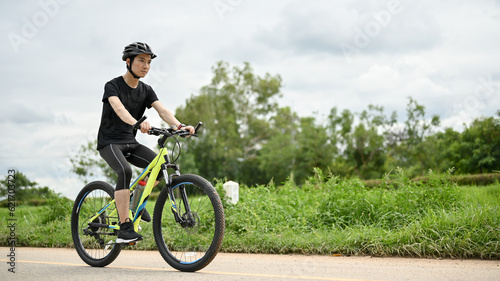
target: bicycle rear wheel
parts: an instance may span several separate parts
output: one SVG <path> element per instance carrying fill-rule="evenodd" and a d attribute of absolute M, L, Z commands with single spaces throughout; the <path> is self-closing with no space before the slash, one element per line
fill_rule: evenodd
<path fill-rule="evenodd" d="M 106 227 L 99 227 L 98 224 L 105 225 L 118 225 L 118 217 L 115 205 L 110 203 L 114 197 L 114 189 L 107 183 L 99 181 L 95 181 L 88 184 L 81 190 L 75 201 L 71 218 L 71 229 L 73 241 L 76 249 L 79 255 L 84 262 L 95 267 L 102 267 L 108 265 L 115 260 L 121 250 L 121 245 L 115 243 L 117 231 Z M 99 216 L 91 221 L 89 220 L 93 217 L 102 210 Z M 112 212 L 116 215 L 110 216 Z"/>
<path fill-rule="evenodd" d="M 221 246 L 224 234 L 225 222 L 223 207 L 220 199 L 214 187 L 206 180 L 196 175 L 181 175 L 173 179 L 172 190 L 175 198 L 170 198 L 168 187 L 162 190 L 155 205 L 153 220 L 153 228 L 155 241 L 162 256 L 169 265 L 180 271 L 193 272 L 201 269 L 208 265 L 216 256 Z M 177 223 L 174 215 L 176 211 L 183 220 Z M 184 189 L 188 205 L 182 197 Z"/>

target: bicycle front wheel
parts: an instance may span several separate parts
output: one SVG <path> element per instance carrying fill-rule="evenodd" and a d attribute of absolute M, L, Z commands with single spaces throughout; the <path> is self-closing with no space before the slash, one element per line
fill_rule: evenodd
<path fill-rule="evenodd" d="M 153 228 L 155 241 L 162 256 L 169 265 L 180 271 L 193 272 L 201 269 L 208 265 L 216 256 L 221 246 L 224 234 L 225 222 L 223 207 L 219 196 L 213 186 L 206 180 L 196 175 L 182 175 L 174 178 L 171 187 L 174 198 L 170 198 L 168 188 L 163 189 L 156 201 L 153 218 Z"/>
<path fill-rule="evenodd" d="M 96 181 L 88 184 L 81 190 L 75 201 L 71 218 L 71 229 L 73 241 L 78 254 L 85 263 L 95 267 L 102 267 L 108 265 L 115 260 L 121 250 L 121 245 L 115 243 L 117 232 L 116 230 L 106 227 L 106 225 L 118 225 L 118 216 L 116 211 L 115 204 L 110 204 L 114 196 L 114 189 L 109 184 L 100 181 Z M 97 217 L 94 216 L 99 213 Z"/>

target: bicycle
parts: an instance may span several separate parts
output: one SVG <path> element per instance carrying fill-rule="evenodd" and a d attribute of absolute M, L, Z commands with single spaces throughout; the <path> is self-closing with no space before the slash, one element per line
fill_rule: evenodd
<path fill-rule="evenodd" d="M 150 164 L 130 186 L 131 195 L 140 181 L 146 179 L 147 184 L 135 209 L 129 211 L 129 215 L 133 222 L 135 231 L 139 230 L 142 213 L 145 207 L 159 173 L 163 173 L 166 184 L 162 189 L 154 206 L 153 221 L 153 234 L 159 251 L 166 262 L 174 268 L 181 271 L 190 272 L 198 271 L 208 265 L 215 257 L 219 251 L 223 240 L 225 225 L 224 211 L 220 198 L 212 184 L 202 177 L 192 174 L 181 174 L 179 165 L 175 163 L 181 153 L 180 144 L 177 137 L 197 136 L 197 132 L 203 123 L 199 122 L 195 129 L 195 134 L 191 134 L 187 131 L 152 127 L 148 134 L 159 136 L 158 142 L 160 151 Z M 92 267 L 103 267 L 108 265 L 116 259 L 122 248 L 122 244 L 115 243 L 119 227 L 119 220 L 114 198 L 114 188 L 108 183 L 101 181 L 95 181 L 88 184 L 81 190 L 76 198 L 71 217 L 71 229 L 73 241 L 78 254 L 83 261 Z M 177 145 L 179 149 L 177 157 L 174 161 L 170 160 L 167 148 L 167 142 L 172 136 L 175 140 L 172 153 Z M 143 116 L 133 127 L 137 130 L 140 125 L 147 117 Z M 167 169 L 173 169 L 173 173 L 169 174 Z M 134 241 L 128 245 L 135 245 Z"/>

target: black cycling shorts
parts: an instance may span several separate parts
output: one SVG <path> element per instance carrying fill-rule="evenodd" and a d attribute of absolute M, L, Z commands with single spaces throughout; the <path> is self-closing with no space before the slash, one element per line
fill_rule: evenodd
<path fill-rule="evenodd" d="M 131 144 L 109 144 L 98 150 L 101 156 L 118 175 L 116 190 L 129 189 L 132 175 L 132 171 L 130 163 L 137 167 L 146 168 L 156 156 L 156 153 L 144 145 L 137 143 Z M 161 180 L 164 175 L 160 172 L 156 180 Z"/>

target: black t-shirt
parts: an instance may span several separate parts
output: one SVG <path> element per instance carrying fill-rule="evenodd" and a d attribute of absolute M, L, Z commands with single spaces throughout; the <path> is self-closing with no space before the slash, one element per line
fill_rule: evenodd
<path fill-rule="evenodd" d="M 107 99 L 112 96 L 117 96 L 131 115 L 137 120 L 141 118 L 147 108 L 151 108 L 154 101 L 158 100 L 157 96 L 153 89 L 148 85 L 140 81 L 136 88 L 132 88 L 127 84 L 122 76 L 110 80 L 105 85 L 103 99 L 102 98 L 103 106 L 100 126 L 98 134 L 97 150 L 107 145 L 117 143 L 115 144 L 137 143 L 135 136 L 137 132 L 132 126 L 122 121 L 115 112 Z"/>

